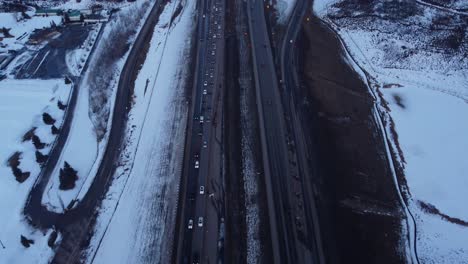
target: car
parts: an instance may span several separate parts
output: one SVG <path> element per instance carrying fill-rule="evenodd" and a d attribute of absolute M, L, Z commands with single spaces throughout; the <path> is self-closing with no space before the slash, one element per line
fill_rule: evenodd
<path fill-rule="evenodd" d="M 211 55 L 214 56 L 215 55 L 215 51 L 212 51 Z"/>
<path fill-rule="evenodd" d="M 205 16 L 207 15 L 203 14 L 203 18 L 207 17 Z"/>
<path fill-rule="evenodd" d="M 203 85 L 206 86 L 208 85 L 208 82 L 206 81 L 205 80 Z"/>
<path fill-rule="evenodd" d="M 194 168 L 198 169 L 199 167 L 199 162 L 197 159 L 195 162 Z"/>
<path fill-rule="evenodd" d="M 200 186 L 200 190 L 199 191 L 201 195 L 202 193 L 202 196 L 205 192 L 204 186 Z"/>
<path fill-rule="evenodd" d="M 199 217 L 198 220 L 198 227 L 203 227 L 203 217 Z"/>
<path fill-rule="evenodd" d="M 205 88 L 203 91 L 203 95 L 206 95 L 207 94 L 207 90 Z"/>
<path fill-rule="evenodd" d="M 193 229 L 193 221 L 191 218 L 188 223 L 188 229 Z"/>
<path fill-rule="evenodd" d="M 207 141 L 203 141 L 203 148 L 207 148 Z"/>
<path fill-rule="evenodd" d="M 204 117 L 202 116 L 200 116 L 200 123 L 203 123 L 204 121 Z"/>

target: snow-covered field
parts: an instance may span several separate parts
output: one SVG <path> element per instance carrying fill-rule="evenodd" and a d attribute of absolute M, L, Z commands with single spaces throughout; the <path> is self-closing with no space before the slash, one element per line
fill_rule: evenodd
<path fill-rule="evenodd" d="M 113 27 L 117 26 L 123 21 L 110 21 L 104 30 L 101 42 L 97 44 L 96 51 L 92 57 L 96 60 L 91 62 L 89 67 L 83 78 L 82 85 L 80 88 L 74 115 L 69 136 L 59 159 L 58 164 L 51 176 L 51 180 L 48 184 L 42 202 L 49 210 L 57 212 L 63 212 L 66 207 L 75 200 L 79 200 L 85 195 L 95 176 L 104 152 L 107 142 L 107 133 L 102 140 L 98 139 L 90 108 L 90 76 L 96 74 L 95 70 L 99 70 L 99 62 L 102 58 L 103 49 L 107 47 Z M 59 190 L 60 183 L 59 178 L 60 171 L 66 161 L 69 165 L 77 171 L 78 179 L 75 183 L 75 188 L 68 190 Z M 107 106 L 110 110 L 113 106 L 109 103 L 115 101 L 115 96 L 118 78 L 129 52 L 123 57 L 116 61 L 113 69 L 107 69 L 113 71 L 112 79 L 109 83 L 107 88 L 110 92 Z M 130 8 L 125 8 L 120 12 L 123 14 L 130 14 L 135 10 Z M 85 42 L 91 44 L 95 40 L 97 32 L 93 32 L 90 39 Z M 141 27 L 147 15 L 149 10 L 145 11 L 145 16 L 141 18 L 139 27 Z M 134 41 L 136 35 L 133 35 L 128 41 L 130 43 Z M 142 6 L 143 0 L 134 4 Z M 112 122 L 108 122 L 108 129 Z M 106 87 L 100 87 L 103 91 Z"/>
<path fill-rule="evenodd" d="M 49 80 L 15 80 L 7 79 L 0 82 L 0 129 L 1 133 L 0 142 L 0 211 L 2 215 L 0 219 L 0 240 L 5 248 L 0 247 L 0 263 L 28 263 L 32 259 L 42 259 L 47 260 L 50 256 L 52 250 L 47 248 L 47 236 L 40 231 L 30 228 L 23 219 L 22 212 L 28 194 L 40 171 L 40 166 L 36 161 L 36 149 L 30 139 L 23 142 L 23 135 L 35 126 L 35 133 L 45 145 L 43 149 L 38 150 L 43 154 L 47 155 L 55 139 L 51 132 L 51 125 L 46 125 L 42 119 L 42 113 L 47 112 L 56 120 L 55 126 L 59 128 L 65 111 L 60 110 L 57 104 L 59 100 L 67 104 L 72 85 L 65 85 L 63 79 Z M 8 164 L 8 160 L 12 154 L 18 151 L 22 153 L 19 168 L 24 172 L 30 172 L 30 176 L 22 183 L 17 182 Z M 20 243 L 20 235 L 34 240 L 35 244 L 26 250 Z"/>
<path fill-rule="evenodd" d="M 0 42 L 6 45 L 4 48 L 0 47 L 0 52 L 6 52 L 9 50 L 17 50 L 23 48 L 25 43 L 27 42 L 32 32 L 36 29 L 40 29 L 50 27 L 53 22 L 57 25 L 60 25 L 62 20 L 62 16 L 54 16 L 42 17 L 32 16 L 33 15 L 32 11 L 27 13 L 33 17 L 26 19 L 22 18 L 21 13 L 0 13 L 0 27 L 10 28 L 12 29 L 8 32 L 15 37 L 9 38 L 5 38 Z"/>
<path fill-rule="evenodd" d="M 371 88 L 379 98 L 380 103 L 379 107 L 391 147 L 404 173 L 406 184 L 399 182 L 408 197 L 408 207 L 416 219 L 416 248 L 421 263 L 465 263 L 468 259 L 468 211 L 465 203 L 468 199 L 468 161 L 468 121 L 468 59 L 466 55 L 468 44 L 467 36 L 462 32 L 468 28 L 467 18 L 450 11 L 430 7 L 412 2 L 402 9 L 403 17 L 395 17 L 391 14 L 381 14 L 386 20 L 376 20 L 362 15 L 368 12 L 378 12 L 382 6 L 376 5 L 370 11 L 354 7 L 343 12 L 344 6 L 334 6 L 328 3 L 337 1 L 315 1 L 314 6 L 316 13 L 327 21 L 338 32 L 356 63 L 369 73 Z M 402 8 L 401 5 L 390 8 Z"/>
<path fill-rule="evenodd" d="M 167 263 L 174 225 L 175 209 L 178 185 L 182 162 L 187 106 L 183 94 L 185 79 L 188 71 L 186 62 L 190 47 L 189 38 L 193 31 L 195 6 L 195 1 L 173 1 L 166 6 L 154 31 L 146 59 L 135 83 L 135 101 L 130 113 L 126 145 L 112 185 L 103 203 L 92 240 L 87 253 L 87 263 Z M 168 26 L 170 20 L 178 3 L 183 5 L 182 13 Z"/>

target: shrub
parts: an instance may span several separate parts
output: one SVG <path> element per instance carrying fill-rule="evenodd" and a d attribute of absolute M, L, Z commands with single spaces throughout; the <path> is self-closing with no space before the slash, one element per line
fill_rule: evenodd
<path fill-rule="evenodd" d="M 51 128 L 51 132 L 54 136 L 55 135 L 59 134 L 59 130 L 54 124 Z"/>
<path fill-rule="evenodd" d="M 51 115 L 45 112 L 44 112 L 42 116 L 44 123 L 48 125 L 52 125 L 54 124 L 56 120 L 54 118 L 53 119 Z"/>
<path fill-rule="evenodd" d="M 75 183 L 78 178 L 77 173 L 77 171 L 72 168 L 66 161 L 64 164 L 64 168 L 60 169 L 60 173 L 59 177 L 60 183 L 59 189 L 63 190 L 67 190 L 72 189 L 75 187 Z"/>
<path fill-rule="evenodd" d="M 47 161 L 48 157 L 48 155 L 45 155 L 40 152 L 41 151 L 36 150 L 35 154 L 37 163 L 39 163 L 41 165 Z"/>
<path fill-rule="evenodd" d="M 40 140 L 40 139 L 37 135 L 33 135 L 32 138 L 33 145 L 34 145 L 36 149 L 43 149 L 45 147 L 45 143 L 42 143 Z"/>

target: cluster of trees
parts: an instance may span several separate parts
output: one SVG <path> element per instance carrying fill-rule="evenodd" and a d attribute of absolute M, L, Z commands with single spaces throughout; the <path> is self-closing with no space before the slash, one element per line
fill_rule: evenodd
<path fill-rule="evenodd" d="M 126 9 L 116 13 L 113 20 L 109 22 L 106 27 L 110 27 L 110 31 L 104 33 L 99 43 L 98 51 L 100 59 L 94 61 L 90 68 L 99 70 L 92 70 L 88 80 L 89 90 L 89 114 L 93 123 L 98 139 L 101 140 L 106 132 L 110 106 L 109 99 L 112 93 L 113 85 L 118 80 L 115 80 L 117 68 L 116 62 L 123 57 L 130 47 L 128 40 L 136 34 L 136 30 L 141 19 L 149 7 L 149 1 L 139 5 L 133 5 L 132 8 Z"/>

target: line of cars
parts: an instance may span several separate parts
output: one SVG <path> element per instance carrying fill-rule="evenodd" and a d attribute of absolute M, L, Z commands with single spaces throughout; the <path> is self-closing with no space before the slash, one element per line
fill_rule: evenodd
<path fill-rule="evenodd" d="M 211 8 L 212 8 L 212 12 L 209 10 L 206 11 L 211 14 L 210 18 L 210 22 L 206 36 L 206 43 L 204 43 L 208 49 L 206 53 L 208 63 L 203 65 L 203 74 L 201 77 L 203 82 L 202 85 L 202 101 L 200 115 L 193 118 L 200 123 L 201 128 L 198 134 L 201 138 L 202 142 L 202 150 L 208 148 L 208 139 L 203 132 L 203 124 L 210 122 L 211 102 L 210 103 L 212 93 L 215 86 L 214 79 L 215 81 L 215 69 L 217 46 L 217 41 L 222 38 L 221 16 L 222 6 L 218 1 L 215 1 Z M 194 163 L 193 165 L 196 170 L 200 169 L 200 157 L 198 151 L 194 156 Z M 204 220 L 203 216 L 198 216 L 197 227 L 203 228 Z M 191 230 L 194 228 L 194 220 L 189 218 L 187 228 Z M 205 195 L 205 185 L 199 185 L 199 195 Z M 207 14 L 203 13 L 202 19 L 207 19 Z M 200 42 L 204 42 L 204 36 L 201 35 Z M 191 200 L 195 199 L 192 195 Z"/>

